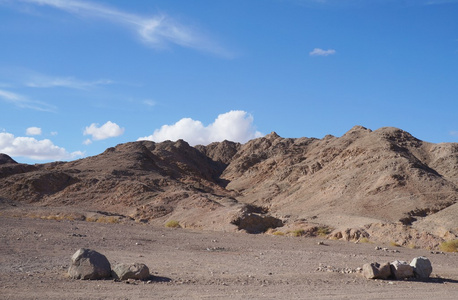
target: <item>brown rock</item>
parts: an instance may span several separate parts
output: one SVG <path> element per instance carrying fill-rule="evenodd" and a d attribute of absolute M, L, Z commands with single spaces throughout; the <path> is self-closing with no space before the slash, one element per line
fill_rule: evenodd
<path fill-rule="evenodd" d="M 363 276 L 367 279 L 388 279 L 391 275 L 391 271 L 390 264 L 386 263 L 382 265 L 376 262 L 372 263 L 370 263 L 364 264 L 362 270 Z"/>

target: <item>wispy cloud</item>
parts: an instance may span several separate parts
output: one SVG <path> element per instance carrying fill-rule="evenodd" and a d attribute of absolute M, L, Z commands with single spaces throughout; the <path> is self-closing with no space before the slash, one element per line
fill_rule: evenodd
<path fill-rule="evenodd" d="M 324 50 L 320 48 L 315 48 L 308 54 L 311 56 L 325 56 L 334 55 L 336 52 L 336 50 L 332 49 Z"/>
<path fill-rule="evenodd" d="M 450 135 L 453 136 L 454 136 L 458 137 L 458 131 L 450 131 Z"/>
<path fill-rule="evenodd" d="M 0 100 L 2 100 L 11 103 L 17 107 L 31 109 L 39 111 L 54 112 L 58 109 L 54 106 L 43 102 L 30 99 L 28 97 L 12 92 L 5 90 L 0 89 Z"/>
<path fill-rule="evenodd" d="M 138 37 L 147 45 L 153 48 L 160 49 L 165 48 L 170 44 L 175 44 L 181 46 L 211 53 L 221 56 L 231 58 L 233 54 L 202 34 L 188 26 L 182 24 L 176 20 L 165 14 L 161 14 L 149 17 L 146 17 L 122 11 L 112 7 L 91 2 L 75 0 L 19 0 L 19 1 L 36 5 L 53 7 L 76 15 L 97 18 L 132 28 L 136 32 Z"/>
<path fill-rule="evenodd" d="M 151 107 L 156 106 L 157 102 L 156 104 L 156 101 L 148 99 L 146 100 L 144 100 L 143 103 L 144 104 Z"/>
<path fill-rule="evenodd" d="M 98 80 L 94 81 L 84 81 L 76 79 L 72 77 L 50 77 L 43 75 L 34 75 L 29 79 L 25 82 L 25 86 L 29 87 L 38 88 L 46 88 L 61 87 L 75 89 L 87 90 L 97 86 L 104 85 L 108 85 L 113 83 L 113 81 L 105 79 Z"/>

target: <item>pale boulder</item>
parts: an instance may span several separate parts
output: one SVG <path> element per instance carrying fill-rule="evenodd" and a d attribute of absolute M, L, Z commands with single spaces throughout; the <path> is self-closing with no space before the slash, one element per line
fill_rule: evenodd
<path fill-rule="evenodd" d="M 432 272 L 432 267 L 431 263 L 429 259 L 425 257 L 415 257 L 409 265 L 413 267 L 413 271 L 416 278 L 423 279 L 429 278 Z"/>
<path fill-rule="evenodd" d="M 74 253 L 71 259 L 71 265 L 68 271 L 70 278 L 76 279 L 89 280 L 102 279 L 106 279 L 111 277 L 111 266 L 107 258 L 102 254 L 96 251 L 89 249 L 81 248 Z"/>

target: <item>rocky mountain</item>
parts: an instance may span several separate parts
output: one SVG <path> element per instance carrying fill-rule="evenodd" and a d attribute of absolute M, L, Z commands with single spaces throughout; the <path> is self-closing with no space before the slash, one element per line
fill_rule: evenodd
<path fill-rule="evenodd" d="M 421 141 L 403 130 L 387 127 L 373 131 L 357 125 L 340 137 L 326 136 L 322 139 L 310 138 L 282 138 L 274 132 L 264 137 L 252 140 L 243 145 L 227 141 L 192 147 L 182 140 L 158 143 L 143 141 L 121 144 L 99 155 L 74 161 L 31 165 L 19 164 L 5 154 L 0 155 L 0 197 L 4 211 L 11 205 L 22 207 L 70 208 L 84 212 L 94 211 L 105 214 L 131 218 L 138 221 L 163 224 L 168 220 L 178 220 L 183 227 L 223 230 L 243 229 L 249 232 L 262 232 L 269 228 L 292 228 L 306 224 L 319 224 L 336 229 L 339 237 L 350 229 L 375 236 L 388 223 L 396 233 L 399 228 L 413 230 L 420 235 L 425 232 L 441 239 L 458 235 L 458 143 L 433 144 Z"/>

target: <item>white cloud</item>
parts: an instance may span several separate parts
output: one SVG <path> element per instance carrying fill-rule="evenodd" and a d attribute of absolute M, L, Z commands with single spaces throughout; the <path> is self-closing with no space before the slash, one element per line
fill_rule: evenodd
<path fill-rule="evenodd" d="M 450 131 L 450 135 L 453 136 L 457 136 L 458 138 L 458 131 Z"/>
<path fill-rule="evenodd" d="M 332 55 L 336 53 L 336 50 L 332 49 L 324 50 L 319 48 L 315 48 L 308 54 L 311 56 L 327 56 Z"/>
<path fill-rule="evenodd" d="M 92 140 L 91 139 L 87 139 L 84 141 L 83 142 L 84 145 L 88 145 L 92 144 Z"/>
<path fill-rule="evenodd" d="M 37 127 L 30 127 L 26 129 L 26 135 L 41 135 L 42 133 L 42 132 L 41 128 Z"/>
<path fill-rule="evenodd" d="M 16 137 L 12 134 L 4 132 L 0 132 L 0 153 L 4 153 L 13 157 L 24 157 L 37 160 L 55 160 L 72 159 L 83 156 L 85 154 L 80 151 L 69 153 L 65 149 L 55 145 L 48 139 L 39 140 L 29 137 Z"/>
<path fill-rule="evenodd" d="M 88 127 L 86 127 L 83 134 L 86 135 L 91 135 L 93 140 L 103 140 L 108 138 L 115 137 L 122 135 L 124 133 L 125 129 L 110 121 L 108 121 L 103 125 L 99 127 L 97 123 L 93 123 Z M 86 139 L 85 144 L 87 141 Z"/>
<path fill-rule="evenodd" d="M 201 144 L 206 145 L 212 142 L 227 140 L 244 143 L 251 139 L 263 136 L 260 132 L 256 130 L 253 124 L 253 117 L 245 111 L 232 111 L 222 114 L 220 114 L 212 124 L 205 126 L 199 121 L 188 118 L 184 118 L 172 125 L 163 125 L 160 129 L 156 129 L 152 135 L 139 138 L 138 140 L 149 140 L 157 142 L 161 142 L 167 140 L 174 140 L 182 139 L 186 141 L 191 145 Z"/>
<path fill-rule="evenodd" d="M 192 29 L 179 23 L 179 22 L 164 14 L 148 17 L 149 18 L 138 15 L 118 10 L 115 8 L 90 2 L 75 0 L 20 0 L 20 1 L 43 6 L 50 6 L 80 16 L 87 16 L 106 20 L 110 22 L 120 24 L 134 29 L 139 38 L 146 44 L 154 48 L 160 49 L 165 47 L 169 44 L 175 44 L 180 46 L 208 52 L 227 57 L 232 57 L 233 55 L 206 37 Z"/>
<path fill-rule="evenodd" d="M 4 101 L 12 103 L 16 106 L 22 108 L 35 109 L 33 110 L 42 111 L 52 112 L 56 111 L 56 107 L 43 102 L 32 100 L 22 95 L 8 91 L 0 89 L 0 100 L 4 99 Z"/>

